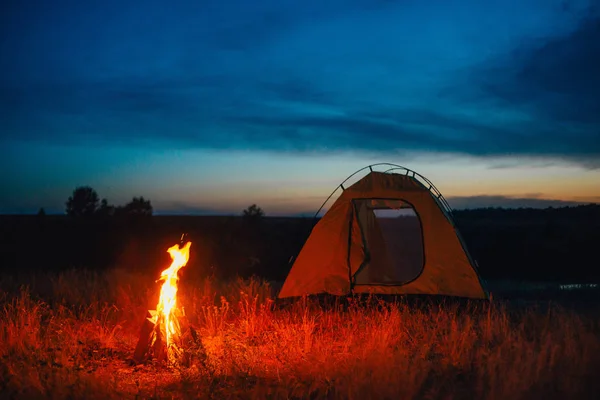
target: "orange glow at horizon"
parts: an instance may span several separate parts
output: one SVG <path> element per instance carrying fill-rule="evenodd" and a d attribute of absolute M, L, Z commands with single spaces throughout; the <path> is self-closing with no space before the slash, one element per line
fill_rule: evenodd
<path fill-rule="evenodd" d="M 423 168 L 419 169 L 415 169 L 431 180 L 447 199 L 467 197 L 490 196 L 498 196 L 512 198 L 600 203 L 600 171 L 582 171 L 578 173 L 572 169 L 566 168 L 562 171 L 558 168 L 541 168 L 524 171 L 524 168 L 504 169 L 493 169 L 467 174 L 459 170 L 441 171 L 431 168 Z M 210 190 L 204 190 L 200 193 L 188 192 L 184 204 L 191 209 L 197 207 L 222 212 L 240 212 L 254 202 L 264 209 L 267 214 L 287 215 L 301 213 L 313 214 L 344 178 L 319 179 L 315 178 L 314 183 L 309 180 L 267 183 L 237 183 L 222 182 L 210 186 Z M 337 197 L 338 192 L 328 203 L 329 206 Z"/>
<path fill-rule="evenodd" d="M 127 183 L 127 190 L 119 189 L 110 182 L 103 182 L 107 189 L 97 186 L 108 197 L 117 199 L 124 193 L 144 193 L 160 213 L 206 211 L 231 214 L 238 214 L 251 204 L 256 203 L 269 215 L 291 215 L 315 212 L 327 197 L 344 179 L 357 170 L 371 164 L 384 161 L 394 162 L 416 171 L 431 180 L 447 199 L 458 197 L 493 196 L 586 202 L 600 202 L 600 169 L 588 168 L 565 160 L 539 159 L 520 157 L 460 157 L 426 153 L 403 157 L 369 157 L 356 154 L 333 154 L 327 157 L 297 154 L 280 154 L 256 151 L 248 152 L 235 151 L 220 153 L 190 150 L 178 153 L 177 163 L 166 163 L 164 154 L 154 155 L 151 171 L 144 170 L 143 179 L 139 178 L 140 169 L 137 165 L 120 171 Z M 135 188 L 131 188 L 131 182 L 135 182 Z M 173 179 L 174 173 L 179 179 Z"/>

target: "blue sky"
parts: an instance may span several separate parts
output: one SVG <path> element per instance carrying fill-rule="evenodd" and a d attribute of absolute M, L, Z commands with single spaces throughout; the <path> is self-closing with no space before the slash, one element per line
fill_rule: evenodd
<path fill-rule="evenodd" d="M 0 13 L 0 145 L 4 155 L 0 161 L 0 213 L 35 212 L 40 207 L 59 213 L 76 185 L 90 185 L 111 202 L 119 204 L 139 195 L 149 198 L 158 212 L 237 212 L 256 201 L 270 214 L 292 214 L 314 210 L 344 177 L 371 162 L 394 162 L 413 168 L 432 180 L 456 208 L 495 205 L 552 205 L 600 201 L 600 40 L 600 8 L 597 1 L 513 0 L 495 1 L 459 0 L 303 0 L 138 1 L 8 0 Z"/>

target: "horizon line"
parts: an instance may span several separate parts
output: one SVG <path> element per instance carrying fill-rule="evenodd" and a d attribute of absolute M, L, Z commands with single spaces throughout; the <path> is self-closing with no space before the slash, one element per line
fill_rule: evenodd
<path fill-rule="evenodd" d="M 487 210 L 538 210 L 561 209 L 591 206 L 600 206 L 600 202 L 581 202 L 571 204 L 539 206 L 513 206 L 509 205 L 487 206 L 452 208 L 452 212 Z M 191 211 L 187 212 L 169 211 L 159 211 L 153 211 L 152 217 L 191 217 L 195 216 L 202 217 L 243 217 L 242 212 L 224 212 L 214 211 L 197 212 Z M 324 209 L 317 215 L 313 212 L 283 213 L 277 213 L 271 214 L 265 213 L 264 218 L 310 218 L 324 215 L 328 210 Z M 28 212 L 0 213 L 0 217 L 27 216 L 38 216 L 38 212 Z M 64 212 L 53 212 L 49 211 L 44 214 L 46 216 L 69 216 Z"/>

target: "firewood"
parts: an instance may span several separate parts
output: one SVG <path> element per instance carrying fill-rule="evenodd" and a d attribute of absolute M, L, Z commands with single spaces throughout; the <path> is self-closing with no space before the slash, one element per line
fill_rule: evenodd
<path fill-rule="evenodd" d="M 138 364 L 144 362 L 146 358 L 151 345 L 153 340 L 155 328 L 156 327 L 155 318 L 153 315 L 152 311 L 149 310 L 143 323 L 141 328 L 138 342 L 135 349 L 133 357 L 133 361 Z"/>

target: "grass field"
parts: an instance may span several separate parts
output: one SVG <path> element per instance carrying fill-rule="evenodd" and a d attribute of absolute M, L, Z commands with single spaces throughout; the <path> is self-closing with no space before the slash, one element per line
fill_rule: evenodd
<path fill-rule="evenodd" d="M 600 321 L 595 316 L 568 310 L 555 306 L 512 308 L 503 303 L 459 305 L 448 301 L 415 307 L 403 301 L 391 302 L 371 301 L 366 304 L 353 299 L 327 308 L 306 299 L 282 306 L 273 301 L 274 292 L 268 283 L 257 280 L 238 280 L 225 283 L 208 279 L 192 282 L 182 277 L 179 294 L 186 315 L 201 336 L 201 344 L 187 350 L 191 357 L 186 364 L 166 367 L 152 363 L 132 365 L 130 361 L 146 311 L 155 308 L 159 287 L 154 277 L 118 270 L 96 273 L 83 270 L 73 270 L 54 275 L 39 274 L 22 281 L 6 279 L 0 283 L 0 397 L 5 398 L 218 398 L 443 399 L 571 399 L 600 398 Z"/>

